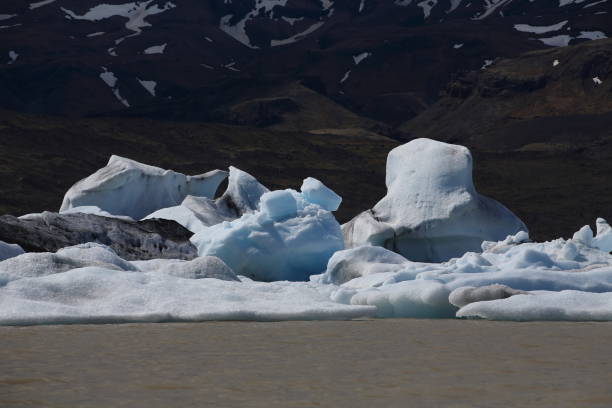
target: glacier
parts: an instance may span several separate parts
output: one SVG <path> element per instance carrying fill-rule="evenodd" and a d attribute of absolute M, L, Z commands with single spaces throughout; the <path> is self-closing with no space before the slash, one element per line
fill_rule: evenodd
<path fill-rule="evenodd" d="M 391 151 L 387 163 L 387 194 L 377 205 L 341 227 L 334 215 L 343 199 L 321 181 L 308 176 L 299 189 L 269 190 L 251 175 L 234 167 L 192 177 L 113 156 L 108 166 L 73 186 L 66 195 L 64 212 L 97 214 L 105 226 L 119 221 L 114 218 L 152 219 L 161 218 L 182 225 L 193 233 L 190 239 L 198 253 L 195 259 L 139 259 L 108 245 L 90 242 L 61 248 L 53 252 L 25 252 L 20 246 L 0 241 L 0 325 L 150 322 L 224 320 L 339 320 L 361 318 L 452 318 L 526 321 L 537 320 L 577 320 L 612 321 L 612 229 L 605 219 L 597 218 L 595 232 L 587 224 L 569 238 L 533 243 L 524 224 L 504 206 L 475 192 L 472 180 L 472 158 L 467 148 L 419 138 Z M 215 192 L 227 174 L 227 190 L 215 200 Z M 25 216 L 24 220 L 44 218 L 46 213 Z"/>

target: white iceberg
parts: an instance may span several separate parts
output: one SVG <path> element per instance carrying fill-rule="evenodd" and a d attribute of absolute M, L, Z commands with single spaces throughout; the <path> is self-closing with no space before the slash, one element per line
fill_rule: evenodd
<path fill-rule="evenodd" d="M 187 195 L 201 196 L 213 198 L 218 186 L 226 178 L 227 172 L 216 170 L 197 176 L 189 176 L 169 170 L 147 165 L 128 159 L 113 155 L 106 166 L 72 186 L 65 195 L 60 211 L 66 211 L 75 207 L 94 206 L 113 215 L 128 216 L 134 219 L 139 219 L 159 209 L 177 205 L 183 201 Z"/>
<path fill-rule="evenodd" d="M 230 221 L 238 218 L 244 214 L 254 212 L 258 207 L 261 196 L 269 190 L 249 174 L 234 167 L 229 168 L 228 186 L 224 194 L 215 200 L 205 197 L 187 196 L 180 205 L 161 209 L 148 215 L 144 219 L 156 218 L 174 220 L 192 232 L 196 233 L 210 226 L 218 224 L 224 221 Z"/>
<path fill-rule="evenodd" d="M 596 221 L 596 230 L 597 234 L 592 241 L 594 246 L 605 252 L 612 252 L 612 229 L 605 219 L 599 217 Z"/>
<path fill-rule="evenodd" d="M 347 247 L 370 245 L 382 246 L 397 252 L 414 261 L 440 262 L 462 255 L 469 251 L 479 251 L 482 241 L 500 241 L 508 235 L 527 230 L 525 225 L 514 214 L 501 204 L 476 192 L 472 179 L 472 156 L 467 148 L 426 139 L 417 139 L 392 150 L 388 155 L 386 173 L 387 195 L 370 210 L 363 212 L 342 227 Z"/>
<path fill-rule="evenodd" d="M 571 290 L 556 292 L 547 292 L 533 293 L 529 295 L 520 295 L 500 300 L 471 303 L 457 311 L 457 317 L 472 318 L 481 318 L 493 320 L 530 321 L 544 321 L 548 320 L 565 321 L 612 321 L 612 293 L 594 293 Z"/>
<path fill-rule="evenodd" d="M 337 251 L 343 249 L 343 239 L 340 226 L 331 212 L 327 211 L 318 204 L 308 201 L 305 194 L 290 190 L 281 190 L 264 193 L 260 199 L 260 210 L 247 213 L 237 220 L 222 223 L 202 230 L 190 239 L 197 248 L 200 256 L 215 256 L 220 258 L 238 274 L 262 281 L 288 280 L 293 281 L 307 280 L 311 275 L 323 272 L 330 257 Z"/>

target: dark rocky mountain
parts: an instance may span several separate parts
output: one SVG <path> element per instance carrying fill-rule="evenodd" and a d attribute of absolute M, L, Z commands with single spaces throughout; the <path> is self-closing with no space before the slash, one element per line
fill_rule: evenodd
<path fill-rule="evenodd" d="M 166 1 L 88 0 L 4 0 L 0 8 L 0 53 L 4 60 L 0 67 L 0 107 L 23 111 L 74 116 L 115 113 L 158 118 L 223 121 L 258 125 L 278 122 L 277 115 L 295 108 L 283 87 L 303 86 L 363 117 L 393 125 L 406 121 L 437 101 L 440 93 L 457 72 L 477 70 L 498 58 L 517 56 L 523 52 L 606 37 L 612 28 L 611 3 L 598 0 L 261 0 Z M 241 106 L 246 97 L 269 93 L 268 99 Z"/>

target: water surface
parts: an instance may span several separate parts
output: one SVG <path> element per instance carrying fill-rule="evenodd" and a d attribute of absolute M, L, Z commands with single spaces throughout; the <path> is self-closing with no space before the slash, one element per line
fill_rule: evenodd
<path fill-rule="evenodd" d="M 61 407 L 418 407 L 473 407 L 544 406 L 551 407 L 612 407 L 612 323 L 591 323 L 543 322 L 521 323 L 449 320 L 420 320 L 405 319 L 337 322 L 283 322 L 275 323 L 235 322 L 17 327 L 0 327 L 0 407 L 40 406 Z"/>

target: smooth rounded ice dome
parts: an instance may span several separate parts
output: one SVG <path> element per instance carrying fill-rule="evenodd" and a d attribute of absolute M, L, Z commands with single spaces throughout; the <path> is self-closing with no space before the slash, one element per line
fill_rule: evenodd
<path fill-rule="evenodd" d="M 387 195 L 372 209 L 364 212 L 342 227 L 347 247 L 366 245 L 382 246 L 399 253 L 412 261 L 435 262 L 445 261 L 471 251 L 478 252 L 483 241 L 498 241 L 527 228 L 513 213 L 501 204 L 476 192 L 472 179 L 472 156 L 467 148 L 428 139 L 417 139 L 391 150 L 388 156 L 386 171 Z"/>

